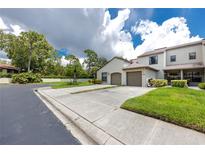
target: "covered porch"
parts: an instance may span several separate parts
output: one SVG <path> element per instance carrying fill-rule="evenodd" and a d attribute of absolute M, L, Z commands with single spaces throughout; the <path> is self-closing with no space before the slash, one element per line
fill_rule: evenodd
<path fill-rule="evenodd" d="M 168 70 L 164 70 L 164 75 L 166 80 L 167 78 L 169 85 L 172 79 L 173 80 L 186 80 L 188 81 L 188 85 L 191 86 L 195 86 L 199 84 L 197 83 L 204 82 L 205 82 L 205 69 L 203 68 L 190 68 L 188 69 L 178 69 Z"/>

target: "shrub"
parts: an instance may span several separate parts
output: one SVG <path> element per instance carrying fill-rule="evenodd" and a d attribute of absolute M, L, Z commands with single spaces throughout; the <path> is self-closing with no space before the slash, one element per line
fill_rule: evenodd
<path fill-rule="evenodd" d="M 12 76 L 12 74 L 1 72 L 0 73 L 0 78 L 11 78 Z"/>
<path fill-rule="evenodd" d="M 152 86 L 155 87 L 160 87 L 167 86 L 168 82 L 167 80 L 161 79 L 154 79 L 150 81 Z"/>
<path fill-rule="evenodd" d="M 103 82 L 100 80 L 94 80 L 94 84 L 101 84 Z"/>
<path fill-rule="evenodd" d="M 205 89 L 205 83 L 199 83 L 198 86 L 200 89 Z"/>
<path fill-rule="evenodd" d="M 89 83 L 97 84 L 101 84 L 103 82 L 101 80 L 93 79 L 92 80 L 88 80 Z"/>
<path fill-rule="evenodd" d="M 18 83 L 22 84 L 31 83 L 37 83 L 42 82 L 42 80 L 40 74 L 36 74 L 29 72 L 30 73 L 26 73 L 14 74 L 12 77 L 12 83 Z"/>
<path fill-rule="evenodd" d="M 172 87 L 179 87 L 183 88 L 188 87 L 187 82 L 187 80 L 171 80 L 171 83 Z"/>

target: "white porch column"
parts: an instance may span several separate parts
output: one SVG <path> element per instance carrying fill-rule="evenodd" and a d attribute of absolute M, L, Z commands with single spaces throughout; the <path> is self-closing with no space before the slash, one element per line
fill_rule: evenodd
<path fill-rule="evenodd" d="M 180 75 L 182 81 L 183 79 L 183 70 L 180 70 Z"/>

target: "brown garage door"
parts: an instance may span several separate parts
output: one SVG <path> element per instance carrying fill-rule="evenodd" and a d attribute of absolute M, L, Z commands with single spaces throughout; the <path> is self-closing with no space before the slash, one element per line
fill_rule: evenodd
<path fill-rule="evenodd" d="M 136 71 L 138 72 L 127 72 L 127 85 L 130 86 L 142 86 L 142 75 L 141 71 Z"/>
<path fill-rule="evenodd" d="M 121 73 L 112 73 L 111 76 L 111 84 L 114 85 L 121 85 Z"/>

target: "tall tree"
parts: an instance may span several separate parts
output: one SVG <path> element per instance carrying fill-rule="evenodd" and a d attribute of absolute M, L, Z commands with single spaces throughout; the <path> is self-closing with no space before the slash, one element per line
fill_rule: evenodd
<path fill-rule="evenodd" d="M 98 57 L 97 53 L 95 51 L 88 49 L 83 52 L 86 54 L 86 59 L 85 57 L 84 63 L 86 66 L 86 68 L 90 76 L 95 77 L 96 73 L 96 72 L 100 67 L 104 66 L 104 65 L 107 61 L 107 59 L 103 57 Z"/>
<path fill-rule="evenodd" d="M 97 64 L 98 66 L 96 67 L 100 68 L 104 66 L 107 62 L 107 59 L 103 57 L 99 57 L 98 60 Z"/>
<path fill-rule="evenodd" d="M 91 73 L 91 69 L 96 66 L 96 64 L 98 60 L 98 56 L 96 52 L 92 50 L 88 49 L 83 52 L 86 54 L 86 59 L 85 57 L 84 63 L 86 66 L 88 72 Z"/>
<path fill-rule="evenodd" d="M 72 55 L 67 55 L 65 59 L 66 59 L 70 62 L 69 63 L 66 67 L 66 72 L 67 76 L 72 77 L 73 77 L 74 81 L 75 82 L 77 78 L 77 77 L 81 77 L 85 76 L 83 77 L 87 76 L 87 74 L 83 68 L 79 60 L 76 56 Z"/>
<path fill-rule="evenodd" d="M 30 32 L 22 32 L 19 38 L 21 43 L 22 43 L 23 48 L 27 54 L 28 56 L 27 72 L 31 70 L 31 63 L 33 59 L 33 65 L 38 65 L 40 66 L 36 68 L 41 68 L 41 65 L 43 65 L 45 61 L 44 60 L 50 57 L 51 53 L 53 50 L 52 46 L 49 44 L 44 36 L 44 35 L 38 33 L 33 31 L 28 31 Z M 36 62 L 38 63 L 35 63 Z"/>
<path fill-rule="evenodd" d="M 69 54 L 71 55 L 68 55 L 64 58 L 67 60 L 68 60 L 70 65 L 71 65 L 75 64 L 79 62 L 79 60 L 75 55 Z"/>
<path fill-rule="evenodd" d="M 6 34 L 6 35 L 3 40 L 4 40 L 3 50 L 7 53 L 8 57 L 11 59 L 13 64 L 21 69 L 21 71 L 25 71 L 25 70 L 29 71 L 31 70 L 35 72 L 39 72 L 42 71 L 45 66 L 47 61 L 52 58 L 54 54 L 54 50 L 52 46 L 48 43 L 44 35 L 38 33 L 33 31 L 29 31 L 27 32 L 23 32 L 18 36 L 16 36 L 12 34 Z"/>

